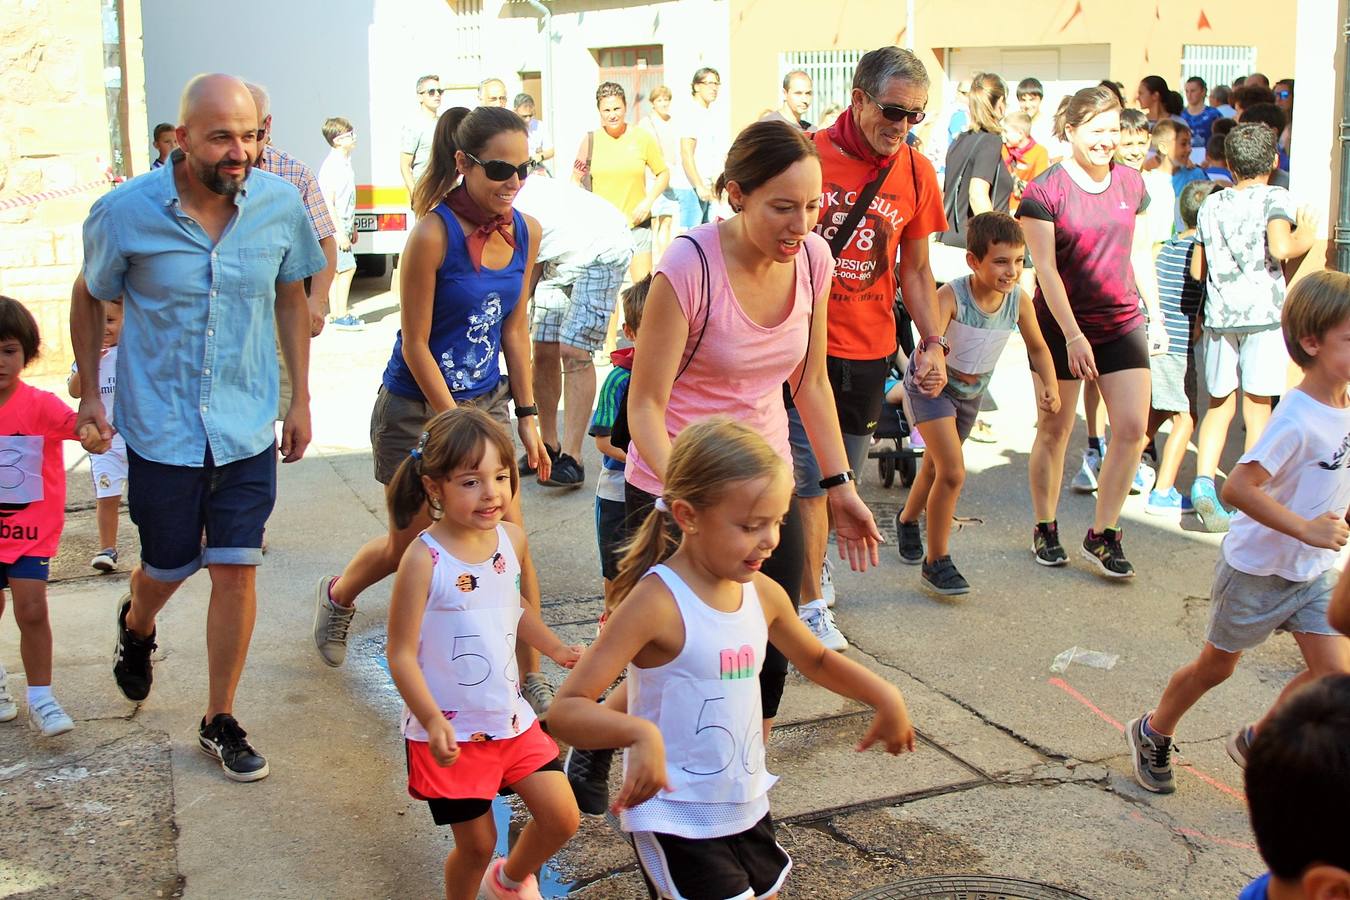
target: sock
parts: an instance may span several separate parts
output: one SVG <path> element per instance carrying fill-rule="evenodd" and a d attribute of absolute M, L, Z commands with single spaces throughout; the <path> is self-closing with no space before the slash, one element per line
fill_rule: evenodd
<path fill-rule="evenodd" d="M 1104 447 L 1102 439 L 1098 437 L 1089 436 L 1088 441 L 1088 448 L 1095 451 L 1100 455 L 1104 454 Z"/>
<path fill-rule="evenodd" d="M 1050 520 L 1038 520 L 1036 524 L 1039 526 L 1052 526 L 1056 524 L 1056 520 L 1052 519 Z"/>
<path fill-rule="evenodd" d="M 1163 734 L 1154 730 L 1151 726 L 1151 713 L 1145 716 L 1141 724 L 1143 733 L 1151 738 L 1160 738 L 1170 740 L 1172 736 Z"/>
<path fill-rule="evenodd" d="M 33 707 L 42 701 L 51 698 L 53 694 L 50 684 L 41 686 L 29 686 L 27 689 L 27 703 L 29 707 Z"/>
<path fill-rule="evenodd" d="M 518 891 L 524 882 L 512 880 L 506 873 L 504 863 L 496 868 L 496 879 L 499 885 L 509 890 Z"/>

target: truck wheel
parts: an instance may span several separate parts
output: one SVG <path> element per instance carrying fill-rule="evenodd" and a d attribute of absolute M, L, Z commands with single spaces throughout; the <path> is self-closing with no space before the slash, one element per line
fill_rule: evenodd
<path fill-rule="evenodd" d="M 385 274 L 387 266 L 388 256 L 384 254 L 360 254 L 356 256 L 357 270 L 357 275 L 361 277 L 378 277 Z"/>

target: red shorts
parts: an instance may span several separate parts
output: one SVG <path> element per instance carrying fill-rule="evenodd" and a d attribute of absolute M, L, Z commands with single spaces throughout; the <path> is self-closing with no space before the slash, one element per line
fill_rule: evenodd
<path fill-rule="evenodd" d="M 460 754 L 454 765 L 441 767 L 430 753 L 428 742 L 406 740 L 409 775 L 408 786 L 409 794 L 418 800 L 448 799 L 493 799 L 503 787 L 507 787 L 538 771 L 551 762 L 556 762 L 560 751 L 553 739 L 545 734 L 536 720 L 526 731 L 516 737 L 476 743 L 459 737 Z"/>

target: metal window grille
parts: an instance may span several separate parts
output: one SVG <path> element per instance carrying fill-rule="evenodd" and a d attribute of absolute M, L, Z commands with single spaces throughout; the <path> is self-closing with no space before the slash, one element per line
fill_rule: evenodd
<path fill-rule="evenodd" d="M 1244 76 L 1256 71 L 1257 48 L 1249 46 L 1227 45 L 1183 45 L 1181 65 L 1181 83 L 1192 77 L 1200 77 L 1211 87 L 1217 84 L 1229 85 L 1237 76 Z"/>
<path fill-rule="evenodd" d="M 447 38 L 446 57 L 451 67 L 449 73 L 442 73 L 443 80 L 450 84 L 477 86 L 478 81 L 482 78 L 482 32 L 483 0 L 459 0 L 454 9 L 455 14 L 453 27 Z"/>
<path fill-rule="evenodd" d="M 811 77 L 813 84 L 813 113 L 818 114 L 833 105 L 846 106 L 849 100 L 854 72 L 858 63 L 867 51 L 863 49 L 850 50 L 795 51 L 779 53 L 779 80 L 793 70 L 802 70 Z"/>

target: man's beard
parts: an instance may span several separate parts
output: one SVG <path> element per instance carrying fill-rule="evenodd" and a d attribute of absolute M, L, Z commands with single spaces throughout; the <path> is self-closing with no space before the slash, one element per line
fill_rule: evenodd
<path fill-rule="evenodd" d="M 232 166 L 240 164 L 238 160 L 223 159 L 211 167 L 194 162 L 194 171 L 200 181 L 211 191 L 223 196 L 234 196 L 242 191 L 249 173 L 253 164 L 248 159 L 243 160 L 244 172 L 240 177 L 226 175 L 220 170 L 226 166 Z"/>

